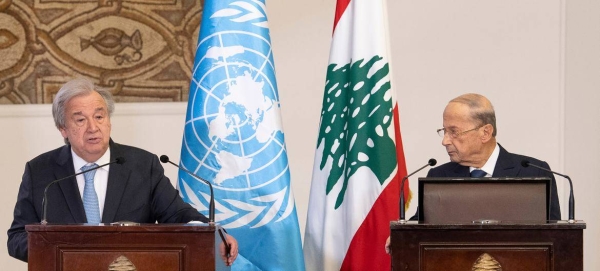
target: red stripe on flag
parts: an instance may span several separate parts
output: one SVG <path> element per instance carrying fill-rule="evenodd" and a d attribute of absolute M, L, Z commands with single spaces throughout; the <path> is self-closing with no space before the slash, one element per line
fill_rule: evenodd
<path fill-rule="evenodd" d="M 385 253 L 385 244 L 386 240 L 390 234 L 390 226 L 388 222 L 399 219 L 399 201 L 400 181 L 403 176 L 406 176 L 406 167 L 399 125 L 399 117 L 397 103 L 394 109 L 394 120 L 396 124 L 396 145 L 398 165 L 398 170 L 396 175 L 389 185 L 382 192 L 377 199 L 363 222 L 353 237 L 341 267 L 340 270 L 344 271 L 357 270 L 390 270 L 391 266 L 391 257 Z M 408 182 L 405 182 L 405 193 L 409 193 Z"/>
<path fill-rule="evenodd" d="M 337 0 L 334 23 L 333 31 L 335 32 L 336 27 L 343 13 L 344 13 L 348 6 L 351 0 Z"/>
<path fill-rule="evenodd" d="M 397 163 L 398 163 L 398 176 L 403 177 L 407 175 L 406 163 L 404 155 L 403 147 L 402 138 L 400 130 L 400 124 L 399 111 L 397 102 L 393 109 L 394 115 L 394 119 L 396 126 L 395 126 Z M 412 197 L 412 195 L 409 186 L 409 180 L 407 179 L 404 185 L 404 191 L 405 205 L 407 209 Z M 401 192 L 398 190 L 398 194 Z"/>
<path fill-rule="evenodd" d="M 391 256 L 385 253 L 385 243 L 387 238 L 390 234 L 389 222 L 398 219 L 398 214 L 399 208 L 398 204 L 399 198 L 398 194 L 399 182 L 397 175 L 392 182 L 384 190 L 371 208 L 371 210 L 353 237 L 341 267 L 340 270 L 344 271 L 357 270 L 390 270 L 391 264 Z"/>

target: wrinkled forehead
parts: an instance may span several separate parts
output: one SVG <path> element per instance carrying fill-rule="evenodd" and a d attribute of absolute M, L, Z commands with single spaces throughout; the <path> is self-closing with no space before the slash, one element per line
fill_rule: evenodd
<path fill-rule="evenodd" d="M 473 123 L 474 121 L 471 116 L 471 112 L 468 105 L 456 102 L 450 102 L 446 107 L 443 114 L 443 120 L 445 128 L 463 128 L 464 125 Z"/>
<path fill-rule="evenodd" d="M 107 106 L 105 101 L 102 96 L 95 92 L 90 92 L 84 94 L 75 96 L 70 99 L 66 104 L 66 112 L 72 114 L 82 114 L 83 112 L 90 113 L 103 112 L 107 112 Z"/>

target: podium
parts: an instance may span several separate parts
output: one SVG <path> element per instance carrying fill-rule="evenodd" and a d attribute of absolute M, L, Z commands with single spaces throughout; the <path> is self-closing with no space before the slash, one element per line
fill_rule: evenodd
<path fill-rule="evenodd" d="M 392 270 L 413 271 L 494 270 L 515 271 L 583 271 L 583 231 L 587 225 L 583 222 L 569 223 L 565 221 L 551 221 L 547 223 L 501 222 L 494 224 L 476 224 L 472 223 L 456 224 L 449 223 L 439 224 L 430 224 L 414 221 L 403 223 L 392 221 L 390 225 L 391 232 Z"/>
<path fill-rule="evenodd" d="M 142 271 L 181 271 L 230 270 L 223 262 L 220 257 L 218 247 L 222 241 L 218 233 L 217 226 L 205 224 L 146 224 L 129 226 L 121 225 L 90 225 L 86 224 L 56 225 L 25 225 L 28 233 L 28 271 L 35 271 Z"/>

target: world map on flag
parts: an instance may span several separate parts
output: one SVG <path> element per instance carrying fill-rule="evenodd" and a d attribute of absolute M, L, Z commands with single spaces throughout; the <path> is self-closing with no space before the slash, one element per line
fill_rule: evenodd
<path fill-rule="evenodd" d="M 281 123 L 279 117 L 280 106 L 273 93 L 265 90 L 272 89 L 272 85 L 268 77 L 260 77 L 260 72 L 256 70 L 252 64 L 236 60 L 236 55 L 244 53 L 244 48 L 237 46 L 232 47 L 211 47 L 206 54 L 203 60 L 212 62 L 213 70 L 197 82 L 201 85 L 202 79 L 220 77 L 221 81 L 214 83 L 211 89 L 204 89 L 206 95 L 200 95 L 193 99 L 199 98 L 203 106 L 201 112 L 185 125 L 194 125 L 194 129 L 208 129 L 208 138 L 196 133 L 192 138 L 186 137 L 186 142 L 195 141 L 205 150 L 205 161 L 213 155 L 218 164 L 213 166 L 205 165 L 216 174 L 212 179 L 215 184 L 223 188 L 238 189 L 244 189 L 262 185 L 276 177 L 266 178 L 261 170 L 267 168 L 285 152 L 282 139 L 278 137 L 277 132 L 281 133 Z M 267 158 L 263 163 L 260 157 L 264 151 L 274 151 L 281 155 Z"/>
<path fill-rule="evenodd" d="M 274 61 L 267 18 L 265 0 L 205 0 L 203 8 L 202 19 L 192 74 L 181 153 L 181 167 L 193 172 L 179 171 L 178 184 L 181 198 L 206 216 L 212 192 L 208 184 L 198 179 L 204 179 L 213 186 L 214 193 L 214 221 L 238 241 L 238 255 L 230 270 L 272 270 L 305 271 L 299 227 L 291 184 L 284 134 L 280 116 L 280 105 L 275 73 Z"/>
<path fill-rule="evenodd" d="M 232 193 L 239 192 L 235 199 L 217 198 L 217 216 L 224 225 L 230 228 L 247 225 L 258 226 L 268 223 L 279 213 L 285 214 L 284 218 L 293 211 L 293 201 L 288 186 L 282 187 L 279 180 L 289 178 L 289 170 L 280 115 L 280 103 L 277 95 L 272 58 L 270 50 L 261 51 L 251 48 L 252 43 L 268 43 L 266 39 L 254 33 L 239 31 L 223 31 L 210 36 L 199 42 L 199 46 L 207 46 L 204 55 L 200 57 L 191 86 L 195 91 L 189 102 L 193 103 L 188 112 L 182 152 L 189 152 L 185 155 L 192 158 L 181 162 L 183 166 L 212 182 L 215 190 L 227 191 L 227 198 Z M 195 196 L 203 184 L 192 178 L 184 178 L 180 180 L 189 200 L 200 211 L 206 210 L 206 199 Z M 261 196 L 251 193 L 245 193 L 257 189 L 262 189 Z"/>

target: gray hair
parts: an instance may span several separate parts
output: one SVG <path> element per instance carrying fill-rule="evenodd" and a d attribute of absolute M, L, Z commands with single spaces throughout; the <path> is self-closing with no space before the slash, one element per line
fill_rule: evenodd
<path fill-rule="evenodd" d="M 468 93 L 470 94 L 465 94 L 453 99 L 449 102 L 454 102 L 464 104 L 468 106 L 470 110 L 472 119 L 480 123 L 480 125 L 485 125 L 489 124 L 493 126 L 493 131 L 492 136 L 496 137 L 497 133 L 496 118 L 494 109 L 491 103 L 487 98 L 482 95 L 473 93 Z"/>
<path fill-rule="evenodd" d="M 114 101 L 111 92 L 108 90 L 95 86 L 93 82 L 85 78 L 76 78 L 64 84 L 57 93 L 53 101 L 52 111 L 55 124 L 58 129 L 65 128 L 66 121 L 65 116 L 66 105 L 72 98 L 96 92 L 103 98 L 107 106 L 107 109 L 110 117 L 114 111 Z M 68 139 L 65 138 L 65 143 L 68 143 Z"/>

